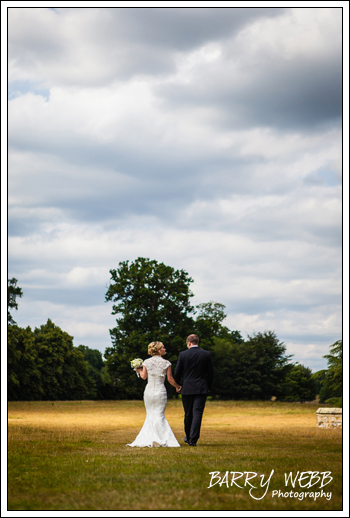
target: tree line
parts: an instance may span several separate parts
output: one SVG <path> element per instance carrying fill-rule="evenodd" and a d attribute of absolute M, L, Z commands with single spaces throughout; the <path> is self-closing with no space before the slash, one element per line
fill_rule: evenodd
<path fill-rule="evenodd" d="M 105 302 L 112 302 L 112 314 L 116 315 L 116 325 L 110 332 L 112 345 L 106 348 L 103 359 L 101 352 L 82 345 L 73 347 L 73 338 L 49 320 L 39 328 L 19 328 L 8 310 L 8 396 L 10 400 L 138 399 L 142 399 L 145 382 L 137 378 L 130 366 L 130 360 L 137 357 L 146 359 L 148 343 L 155 340 L 163 341 L 167 350 L 167 358 L 172 364 L 174 371 L 179 352 L 186 347 L 186 337 L 193 332 L 200 337 L 200 346 L 212 353 L 214 367 L 214 380 L 210 396 L 215 399 L 257 400 L 312 401 L 318 393 L 321 401 L 341 406 L 342 386 L 342 340 L 330 346 L 330 354 L 326 356 L 329 368 L 312 374 L 311 369 L 291 360 L 292 356 L 286 354 L 286 347 L 272 330 L 256 333 L 244 340 L 239 331 L 230 329 L 223 324 L 226 317 L 224 304 L 212 301 L 192 307 L 190 299 L 193 295 L 189 287 L 193 281 L 186 272 L 146 258 L 139 258 L 132 262 L 120 262 L 118 268 L 110 270 L 111 278 L 105 297 Z M 17 285 L 16 278 L 8 281 L 8 309 L 18 309 L 17 297 L 22 297 L 22 291 Z M 169 399 L 179 397 L 170 385 L 166 382 Z"/>

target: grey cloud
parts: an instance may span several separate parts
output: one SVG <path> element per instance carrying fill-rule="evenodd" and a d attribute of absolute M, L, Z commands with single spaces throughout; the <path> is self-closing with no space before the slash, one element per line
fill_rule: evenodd
<path fill-rule="evenodd" d="M 122 151 L 110 153 L 107 166 L 117 163 L 123 173 L 104 168 L 105 164 L 101 164 L 98 156 L 103 155 L 106 162 L 106 154 L 100 151 L 95 154 L 87 152 L 79 165 L 75 168 L 66 153 L 67 162 L 50 167 L 49 162 L 46 169 L 33 174 L 29 171 L 23 171 L 20 184 L 15 190 L 22 200 L 18 206 L 14 203 L 11 207 L 12 212 L 9 230 L 21 234 L 47 222 L 41 216 L 34 213 L 27 215 L 23 226 L 21 226 L 22 216 L 16 216 L 16 211 L 26 206 L 31 207 L 51 208 L 55 207 L 64 211 L 66 217 L 82 221 L 101 221 L 116 220 L 131 214 L 172 214 L 172 218 L 185 205 L 191 202 L 199 189 L 198 182 L 200 171 L 200 164 L 188 164 L 185 160 L 174 163 L 162 157 L 147 159 L 134 156 L 127 157 Z M 75 150 L 79 155 L 79 147 Z"/>
<path fill-rule="evenodd" d="M 126 41 L 130 39 L 154 46 L 161 46 L 173 50 L 181 51 L 190 50 L 208 41 L 221 40 L 228 36 L 235 34 L 247 24 L 259 18 L 279 16 L 285 12 L 285 8 L 211 8 L 168 8 L 122 8 L 110 10 L 114 17 L 119 19 L 119 29 Z"/>
<path fill-rule="evenodd" d="M 28 139 L 13 131 L 11 150 L 16 154 L 26 150 L 31 152 L 30 158 L 31 168 L 25 162 L 16 176 L 20 175 L 21 181 L 16 186 L 14 178 L 9 179 L 10 193 L 14 190 L 21 198 L 20 206 L 13 205 L 13 210 L 22 206 L 33 207 L 56 207 L 65 211 L 66 215 L 72 219 L 104 221 L 126 217 L 131 214 L 159 214 L 174 221 L 183 208 L 197 199 L 208 199 L 225 196 L 228 191 L 247 192 L 251 191 L 249 168 L 249 160 L 240 158 L 226 158 L 215 152 L 212 156 L 199 156 L 189 157 L 187 152 L 167 155 L 167 149 L 158 151 L 156 142 L 153 143 L 153 149 L 139 149 L 136 142 L 133 153 L 116 143 L 106 146 L 90 141 L 66 138 L 54 140 L 50 138 L 42 143 L 39 135 L 32 139 Z M 22 229 L 16 217 L 13 213 L 10 229 L 22 234 L 27 227 L 40 224 L 40 217 L 33 214 L 27 215 L 26 224 Z M 9 164 L 12 168 L 12 159 L 10 154 Z M 46 151 L 42 159 L 41 150 Z"/>
<path fill-rule="evenodd" d="M 323 189 L 302 192 L 294 188 L 289 191 L 288 198 L 285 202 L 276 195 L 270 205 L 261 202 L 264 198 L 263 194 L 258 189 L 250 191 L 255 194 L 256 206 L 251 207 L 251 199 L 248 195 L 246 209 L 244 206 L 245 194 L 237 195 L 240 209 L 231 213 L 226 209 L 221 208 L 221 204 L 225 197 L 218 199 L 217 203 L 211 201 L 193 211 L 190 220 L 179 212 L 176 219 L 178 227 L 188 230 L 195 229 L 204 229 L 216 232 L 246 236 L 258 243 L 279 241 L 312 242 L 316 245 L 322 245 L 333 248 L 340 248 L 342 243 L 341 212 L 334 213 L 334 208 L 327 208 L 327 199 L 339 199 L 340 193 L 330 190 L 328 196 Z M 234 208 L 236 201 L 229 198 L 225 202 Z M 311 213 L 307 206 L 311 203 L 313 207 Z M 306 275 L 313 274 L 309 270 Z M 327 223 L 327 213 L 330 217 Z M 202 194 L 202 200 L 206 199 Z"/>
<path fill-rule="evenodd" d="M 50 218 L 53 222 L 65 218 L 74 221 L 99 222 L 105 225 L 118 224 L 132 216 L 153 216 L 185 230 L 201 229 L 246 235 L 258 242 L 277 240 L 310 240 L 333 247 L 341 246 L 341 228 L 336 220 L 325 225 L 323 219 L 318 222 L 313 213 L 300 213 L 295 208 L 303 200 L 318 198 L 314 211 L 319 207 L 320 212 L 327 195 L 323 190 L 304 190 L 300 193 L 288 183 L 275 194 L 275 202 L 270 206 L 259 206 L 258 199 L 265 195 L 260 184 L 252 185 L 252 174 L 249 170 L 249 162 L 230 161 L 230 172 L 219 174 L 224 165 L 214 159 L 192 162 L 184 157 L 175 162 L 166 160 L 164 156 L 152 157 L 147 160 L 140 156 L 129 157 L 117 151 L 108 158 L 109 165 L 118 160 L 123 174 L 103 168 L 97 157 L 91 151 L 89 169 L 80 164 L 77 168 L 71 167 L 71 162 L 63 163 L 59 166 L 33 175 L 27 172 L 22 175 L 21 185 L 16 188 L 17 195 L 23 200 L 19 206 L 13 205 L 10 210 L 9 235 L 25 235 L 44 228 L 47 222 L 42 214 L 33 212 L 27 214 L 24 220 L 22 213 L 16 214 L 23 206 L 60 209 L 63 215 Z M 231 194 L 239 195 L 244 208 L 244 197 L 248 194 L 248 204 L 254 194 L 257 198 L 256 206 L 247 211 L 230 214 L 222 210 L 218 200 L 230 199 Z M 188 219 L 185 210 L 197 200 L 211 202 L 196 210 Z M 278 195 L 289 193 L 287 205 L 279 201 Z M 334 192 L 330 186 L 329 197 Z M 29 195 L 29 202 L 23 201 Z M 92 161 L 97 167 L 91 167 Z"/>
<path fill-rule="evenodd" d="M 10 215 L 8 222 L 8 235 L 11 236 L 21 236 L 21 237 L 34 234 L 41 230 L 42 226 L 42 222 L 41 219 L 35 216 L 29 217 L 24 218 L 23 215 L 17 216 Z"/>
<path fill-rule="evenodd" d="M 309 59 L 293 61 L 279 59 L 272 62 L 262 62 L 253 67 L 247 65 L 242 80 L 237 82 L 234 61 L 224 61 L 217 65 L 207 65 L 206 69 L 200 71 L 191 84 L 187 85 L 176 84 L 160 85 L 156 91 L 162 96 L 167 106 L 188 105 L 210 106 L 219 110 L 221 117 L 217 119 L 220 126 L 228 128 L 245 128 L 261 126 L 276 127 L 289 131 L 313 129 L 321 125 L 339 123 L 342 115 L 342 67 L 341 52 L 327 61 L 323 60 L 310 61 Z"/>
<path fill-rule="evenodd" d="M 336 62 L 315 64 L 308 62 L 302 64 L 298 63 L 289 68 L 286 64 L 280 64 L 280 68 L 262 70 L 259 77 L 255 78 L 244 92 L 240 92 L 233 100 L 235 107 L 243 106 L 243 117 L 248 123 L 266 126 L 276 126 L 290 130 L 303 127 L 308 129 L 326 122 L 339 122 L 342 112 L 342 84 L 341 73 L 342 65 L 340 55 Z"/>
<path fill-rule="evenodd" d="M 217 218 L 217 226 L 211 222 L 211 229 L 222 230 L 229 232 L 234 228 L 238 234 L 249 236 L 257 242 L 276 241 L 303 241 L 307 242 L 311 240 L 315 243 L 331 247 L 340 248 L 342 241 L 342 232 L 338 222 L 326 227 L 321 223 L 307 221 L 307 216 L 303 215 L 305 219 L 302 223 L 299 218 L 295 220 L 292 212 L 290 217 L 282 217 L 277 211 L 268 215 L 262 210 L 250 217 L 249 216 L 236 222 L 223 221 Z"/>
<path fill-rule="evenodd" d="M 226 311 L 232 314 L 236 314 L 243 313 L 247 315 L 255 315 L 261 313 L 263 308 L 264 313 L 269 312 L 278 313 L 281 308 L 286 308 L 286 302 L 283 296 L 279 299 L 269 296 L 268 293 L 263 297 L 252 296 L 251 300 L 243 298 L 241 295 L 235 294 L 233 291 L 232 298 L 227 304 Z M 298 303 L 291 301 L 288 304 L 288 312 L 297 312 L 301 314 L 309 312 L 315 309 L 319 306 L 319 302 L 315 296 L 313 301 L 307 300 L 301 301 Z M 341 295 L 332 295 L 327 297 L 327 303 L 330 305 L 337 305 L 341 304 Z M 295 339 L 296 334 L 290 335 L 290 339 Z M 315 336 L 311 334 L 310 336 L 310 340 L 314 340 Z M 292 273 L 289 277 L 293 278 Z M 237 297 L 236 301 L 233 300 Z"/>
<path fill-rule="evenodd" d="M 148 75 L 169 73 L 175 70 L 175 54 L 191 50 L 207 42 L 221 40 L 236 33 L 249 23 L 259 18 L 279 16 L 287 10 L 282 8 L 142 8 L 137 8 L 58 8 L 56 12 L 48 10 L 46 17 L 43 13 L 33 22 L 31 13 L 29 23 L 25 19 L 29 13 L 17 11 L 10 17 L 9 30 L 9 56 L 18 66 L 42 76 L 46 83 L 95 85 L 104 84 L 109 81 L 125 79 L 135 75 Z M 90 70 L 98 67 L 98 73 L 92 74 Z"/>

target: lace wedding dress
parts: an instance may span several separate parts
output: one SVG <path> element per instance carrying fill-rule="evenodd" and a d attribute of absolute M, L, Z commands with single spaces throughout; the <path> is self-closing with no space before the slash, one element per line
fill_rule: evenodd
<path fill-rule="evenodd" d="M 181 447 L 176 439 L 164 414 L 167 402 L 167 395 L 164 383 L 167 368 L 172 364 L 160 356 L 154 356 L 144 361 L 144 366 L 146 367 L 148 375 L 148 381 L 144 393 L 144 402 L 146 410 L 146 419 L 140 432 L 133 443 L 126 445 L 133 447 Z"/>

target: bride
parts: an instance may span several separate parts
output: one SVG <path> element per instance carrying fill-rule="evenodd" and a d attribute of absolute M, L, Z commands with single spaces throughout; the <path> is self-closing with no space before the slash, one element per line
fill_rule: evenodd
<path fill-rule="evenodd" d="M 164 383 L 166 374 L 170 384 L 180 391 L 181 387 L 173 378 L 171 370 L 171 363 L 163 358 L 166 352 L 164 345 L 160 342 L 151 342 L 148 347 L 148 354 L 152 357 L 145 360 L 142 368 L 136 368 L 142 379 L 149 378 L 144 393 L 144 400 L 146 411 L 146 419 L 140 432 L 132 444 L 126 444 L 132 447 L 151 447 L 155 446 L 172 447 L 180 447 L 164 414 L 165 409 L 167 402 L 167 395 Z"/>

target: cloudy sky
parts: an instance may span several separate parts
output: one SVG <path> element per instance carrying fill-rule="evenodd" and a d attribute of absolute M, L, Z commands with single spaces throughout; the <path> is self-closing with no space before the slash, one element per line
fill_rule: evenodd
<path fill-rule="evenodd" d="M 8 276 L 17 278 L 24 294 L 14 318 L 20 326 L 38 327 L 50 318 L 74 337 L 74 342 L 104 351 L 110 344 L 109 328 L 115 326 L 110 303 L 103 302 L 112 269 L 122 261 L 144 256 L 187 271 L 192 278 L 193 305 L 212 300 L 225 304 L 228 315 L 225 324 L 246 336 L 272 329 L 298 362 L 317 370 L 325 367 L 329 345 L 341 338 L 342 197 L 342 8 L 331 8 L 163 8 L 29 8 L 12 8 L 8 12 L 8 68 L 9 90 L 8 119 Z"/>

